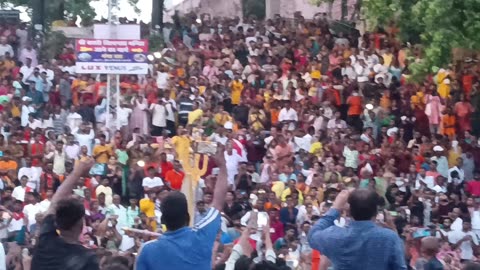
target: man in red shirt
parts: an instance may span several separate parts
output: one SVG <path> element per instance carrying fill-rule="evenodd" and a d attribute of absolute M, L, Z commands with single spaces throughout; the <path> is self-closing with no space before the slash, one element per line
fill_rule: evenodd
<path fill-rule="evenodd" d="M 474 180 L 467 183 L 466 191 L 470 194 L 475 197 L 480 197 L 480 175 L 479 173 L 475 173 Z"/>
<path fill-rule="evenodd" d="M 167 157 L 165 153 L 161 153 L 160 158 L 160 170 L 161 168 L 160 177 L 163 179 L 165 179 L 166 173 L 174 168 L 172 163 L 167 161 Z"/>
<path fill-rule="evenodd" d="M 169 170 L 165 175 L 165 180 L 169 185 L 171 189 L 176 190 L 180 190 L 182 186 L 183 181 L 185 174 L 182 170 L 182 166 L 178 160 L 175 160 L 173 165 L 173 169 Z"/>

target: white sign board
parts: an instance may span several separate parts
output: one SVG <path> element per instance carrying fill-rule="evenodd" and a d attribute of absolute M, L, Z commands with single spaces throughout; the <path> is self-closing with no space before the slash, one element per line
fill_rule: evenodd
<path fill-rule="evenodd" d="M 140 25 L 128 24 L 123 25 L 105 24 L 94 24 L 94 39 L 115 39 L 132 40 L 136 40 L 140 39 Z"/>
<path fill-rule="evenodd" d="M 76 73 L 79 74 L 122 74 L 129 75 L 148 74 L 148 63 L 124 63 L 120 64 L 116 63 L 88 63 L 76 62 Z"/>

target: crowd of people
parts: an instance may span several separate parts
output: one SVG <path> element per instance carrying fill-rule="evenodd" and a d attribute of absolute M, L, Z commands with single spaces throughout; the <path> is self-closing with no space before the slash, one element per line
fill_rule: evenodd
<path fill-rule="evenodd" d="M 1 269 L 50 269 L 47 264 L 70 269 L 131 269 L 136 262 L 139 270 L 157 269 L 162 264 L 173 269 L 350 269 L 339 252 L 331 252 L 337 236 L 347 232 L 353 223 L 371 214 L 368 209 L 356 208 L 354 219 L 346 207 L 335 207 L 335 198 L 347 190 L 367 190 L 376 194 L 375 223 L 391 230 L 387 237 L 400 240 L 383 249 L 378 246 L 365 250 L 394 250 L 396 257 L 395 269 L 460 269 L 480 256 L 480 120 L 479 63 L 474 57 L 443 67 L 432 67 L 432 73 L 419 83 L 411 80 L 410 63 L 421 60 L 422 49 L 405 45 L 397 38 L 398 29 L 393 25 L 360 35 L 359 31 L 332 32 L 326 19 L 297 17 L 293 22 L 279 17 L 263 21 L 247 18 L 197 18 L 188 16 L 163 28 L 165 46 L 159 58 L 152 61 L 148 75 L 121 76 L 120 97 L 114 91 L 107 97 L 107 75 L 75 74 L 75 50 L 69 43 L 55 59 L 39 59 L 39 52 L 32 46 L 26 25 L 0 23 L 0 241 L 0 255 L 7 254 Z M 187 200 L 180 192 L 186 178 L 192 177 L 185 167 L 189 154 L 197 150 L 199 141 L 224 152 L 208 160 L 206 173 L 194 182 L 194 197 Z M 52 259 L 57 255 L 67 256 L 58 250 L 60 231 L 64 250 L 83 254 L 61 263 Z M 334 227 L 331 235 L 320 237 L 316 234 L 321 226 Z M 194 204 L 194 213 L 187 214 L 188 204 Z M 347 240 L 340 248 L 349 249 Z M 158 242 L 144 244 L 158 237 Z M 354 255 L 354 262 L 364 259 Z"/>

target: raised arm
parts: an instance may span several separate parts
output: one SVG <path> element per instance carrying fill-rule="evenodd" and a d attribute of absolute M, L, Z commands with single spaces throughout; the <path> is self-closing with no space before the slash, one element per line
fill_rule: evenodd
<path fill-rule="evenodd" d="M 222 146 L 218 146 L 217 152 L 215 158 L 215 163 L 219 168 L 219 172 L 216 183 L 214 191 L 212 206 L 218 210 L 218 211 L 222 212 L 224 206 L 226 194 L 228 189 L 227 172 L 225 158 L 224 153 L 224 149 Z"/>
<path fill-rule="evenodd" d="M 60 186 L 55 193 L 51 201 L 51 204 L 47 212 L 47 215 L 55 213 L 57 203 L 62 199 L 67 197 L 71 195 L 73 189 L 79 178 L 83 176 L 84 174 L 90 170 L 94 163 L 94 159 L 89 159 L 85 161 L 80 161 L 76 164 L 74 169 L 72 173 L 68 175 L 68 176 L 65 180 Z"/>
<path fill-rule="evenodd" d="M 343 211 L 348 199 L 349 193 L 347 190 L 343 190 L 337 197 L 334 202 L 330 210 L 328 210 L 326 214 L 315 223 L 310 230 L 308 236 L 308 241 L 311 247 L 319 251 L 324 255 L 328 257 L 333 254 L 332 253 L 336 247 L 334 231 L 339 227 L 334 226 L 334 222 L 340 215 L 341 211 Z"/>

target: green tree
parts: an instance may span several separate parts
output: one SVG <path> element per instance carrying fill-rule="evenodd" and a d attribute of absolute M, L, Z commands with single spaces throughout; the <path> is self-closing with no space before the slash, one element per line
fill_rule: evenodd
<path fill-rule="evenodd" d="M 60 20 L 71 20 L 75 21 L 78 15 L 82 20 L 82 24 L 87 25 L 93 21 L 97 14 L 89 3 L 100 0 L 42 0 L 44 1 L 36 0 L 0 0 L 3 3 L 9 3 L 16 7 L 20 6 L 25 7 L 32 11 L 33 15 L 40 9 L 39 3 L 43 1 L 45 18 L 47 25 L 53 21 Z M 134 11 L 138 14 L 140 10 L 137 5 L 139 0 L 128 0 Z"/>
<path fill-rule="evenodd" d="M 266 5 L 265 0 L 242 0 L 243 14 L 245 17 L 254 16 L 258 19 L 264 19 L 266 15 Z"/>
<path fill-rule="evenodd" d="M 363 10 L 366 17 L 372 27 L 382 26 L 386 26 L 390 21 L 394 21 L 400 30 L 400 39 L 405 42 L 420 43 L 424 49 L 422 60 L 411 65 L 412 72 L 419 77 L 430 71 L 433 66 L 443 67 L 450 63 L 452 55 L 452 49 L 457 48 L 472 49 L 476 50 L 480 49 L 480 5 L 478 0 L 451 0 L 447 1 L 441 0 L 363 0 Z"/>

